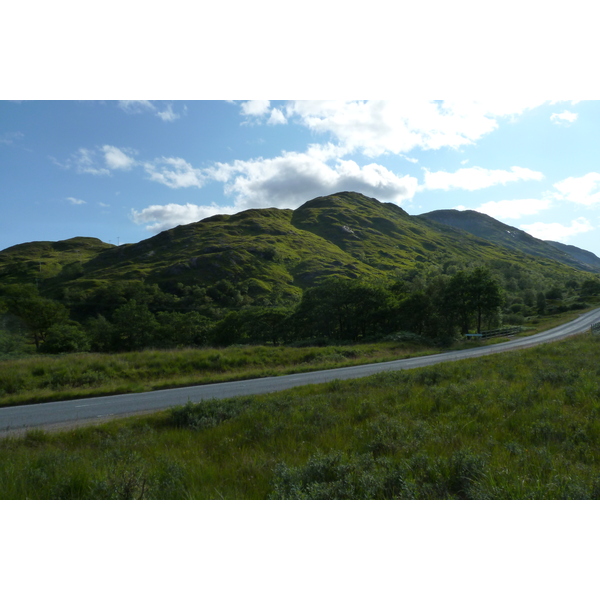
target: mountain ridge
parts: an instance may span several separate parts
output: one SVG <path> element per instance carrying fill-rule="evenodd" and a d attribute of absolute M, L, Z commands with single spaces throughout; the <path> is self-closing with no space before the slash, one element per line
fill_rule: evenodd
<path fill-rule="evenodd" d="M 568 246 L 559 243 L 540 240 L 521 230 L 501 222 L 486 214 L 471 210 L 442 209 L 419 215 L 419 217 L 433 221 L 471 234 L 512 250 L 517 250 L 533 256 L 545 258 L 550 258 L 568 266 L 591 272 L 600 272 L 600 259 L 592 253 L 573 246 Z"/>
<path fill-rule="evenodd" d="M 114 246 L 92 238 L 77 237 L 59 242 L 29 242 L 0 251 L 0 284 L 34 283 L 47 295 L 62 297 L 67 289 L 77 294 L 118 281 L 139 281 L 173 291 L 180 285 L 209 287 L 227 284 L 240 290 L 250 303 L 290 302 L 298 299 L 304 290 L 334 276 L 348 278 L 399 278 L 423 269 L 445 270 L 462 265 L 489 264 L 496 270 L 518 269 L 531 279 L 551 281 L 558 278 L 566 281 L 579 273 L 600 271 L 578 260 L 563 250 L 476 212 L 479 226 L 487 238 L 444 223 L 435 215 L 443 210 L 412 217 L 400 207 L 354 192 L 342 192 L 311 199 L 294 210 L 273 208 L 251 209 L 232 215 L 216 215 L 197 222 L 178 226 L 136 243 Z M 512 248 L 500 234 L 502 227 L 511 233 Z"/>

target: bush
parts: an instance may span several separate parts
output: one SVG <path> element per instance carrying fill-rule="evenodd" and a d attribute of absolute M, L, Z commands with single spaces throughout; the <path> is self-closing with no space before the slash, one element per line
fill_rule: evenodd
<path fill-rule="evenodd" d="M 289 467 L 285 464 L 280 464 L 275 470 L 271 499 L 375 499 L 382 495 L 384 484 L 383 478 L 376 471 L 376 462 L 369 456 L 360 457 L 348 460 L 339 452 L 324 454 L 319 452 L 309 458 L 305 466 L 297 467 Z"/>
<path fill-rule="evenodd" d="M 195 404 L 190 401 L 183 406 L 171 409 L 170 416 L 170 423 L 174 426 L 180 428 L 188 428 L 194 430 L 201 430 L 217 426 L 221 423 L 231 419 L 246 411 L 250 405 L 252 401 L 248 399 L 232 399 L 230 400 L 216 400 L 206 401 Z"/>
<path fill-rule="evenodd" d="M 505 315 L 502 322 L 506 325 L 523 325 L 525 322 L 525 318 L 522 314 L 516 313 L 518 314 L 513 314 Z"/>
<path fill-rule="evenodd" d="M 393 334 L 391 334 L 383 338 L 383 341 L 400 342 L 410 342 L 421 345 L 428 346 L 432 346 L 434 345 L 433 341 L 426 337 L 409 331 L 400 331 Z"/>
<path fill-rule="evenodd" d="M 85 331 L 77 323 L 61 323 L 53 326 L 49 329 L 45 340 L 40 347 L 40 351 L 44 353 L 55 354 L 61 353 L 86 352 L 90 351 L 90 341 L 87 336 Z"/>

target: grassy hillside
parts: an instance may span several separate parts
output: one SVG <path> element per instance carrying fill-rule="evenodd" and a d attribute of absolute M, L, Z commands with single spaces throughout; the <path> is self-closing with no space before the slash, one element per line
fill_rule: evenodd
<path fill-rule="evenodd" d="M 302 290 L 319 283 L 331 275 L 348 278 L 402 276 L 416 269 L 442 268 L 453 263 L 467 264 L 486 263 L 499 272 L 516 263 L 527 277 L 548 281 L 565 280 L 578 274 L 583 267 L 574 260 L 557 262 L 556 256 L 566 256 L 562 251 L 545 244 L 553 253 L 524 253 L 524 242 L 508 247 L 501 239 L 487 240 L 442 225 L 428 218 L 412 217 L 398 207 L 350 191 L 311 200 L 295 210 L 253 209 L 231 216 L 219 215 L 163 232 L 142 242 L 115 247 L 90 238 L 76 238 L 62 242 L 37 242 L 15 246 L 0 252 L 0 283 L 36 283 L 43 294 L 61 298 L 66 287 L 85 293 L 103 284 L 118 281 L 141 281 L 168 289 L 176 284 L 209 286 L 225 280 L 243 291 L 250 300 L 270 303 L 277 296 L 278 302 L 298 300 Z"/>
<path fill-rule="evenodd" d="M 572 245 L 563 244 L 555 241 L 546 241 L 546 243 L 573 257 L 578 262 L 588 266 L 595 271 L 600 271 L 600 258 L 591 252 L 582 249 Z"/>
<path fill-rule="evenodd" d="M 420 215 L 421 217 L 471 234 L 514 251 L 537 257 L 551 259 L 563 264 L 580 270 L 596 272 L 600 271 L 600 259 L 591 253 L 579 249 L 552 242 L 548 242 L 537 239 L 523 231 L 500 222 L 487 215 L 471 210 L 438 210 Z"/>
<path fill-rule="evenodd" d="M 43 282 L 62 279 L 66 281 L 74 279 L 83 273 L 83 267 L 99 255 L 115 247 L 94 238 L 77 237 L 66 240 L 55 242 L 33 242 L 16 245 L 0 252 L 0 282 L 8 284 L 17 283 L 30 283 Z"/>

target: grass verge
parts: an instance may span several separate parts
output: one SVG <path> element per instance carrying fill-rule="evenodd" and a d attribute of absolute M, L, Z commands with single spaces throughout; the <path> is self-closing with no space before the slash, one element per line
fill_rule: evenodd
<path fill-rule="evenodd" d="M 600 393 L 598 357 L 600 338 L 585 334 L 560 342 L 520 351 L 406 371 L 386 373 L 362 379 L 308 386 L 274 394 L 188 405 L 165 412 L 57 434 L 31 432 L 22 439 L 0 439 L 0 498 L 35 498 L 346 499 L 596 499 L 600 497 Z"/>
<path fill-rule="evenodd" d="M 505 338 L 491 339 L 484 342 L 466 340 L 444 349 L 413 341 L 419 336 L 410 336 L 403 341 L 301 348 L 282 346 L 236 346 L 220 349 L 151 350 L 117 354 L 74 354 L 58 356 L 37 355 L 30 357 L 0 361 L 0 406 L 6 406 L 148 391 L 171 388 L 281 375 L 401 359 L 437 353 L 443 350 L 470 348 L 474 346 L 503 342 Z M 564 323 L 577 317 L 581 310 L 552 316 L 536 318 L 523 335 L 530 335 Z"/>

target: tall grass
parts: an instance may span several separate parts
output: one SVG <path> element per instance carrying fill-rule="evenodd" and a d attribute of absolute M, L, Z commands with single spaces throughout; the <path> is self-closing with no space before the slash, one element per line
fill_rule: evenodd
<path fill-rule="evenodd" d="M 308 347 L 304 348 L 263 346 L 245 346 L 216 349 L 151 350 L 118 354 L 81 354 L 57 356 L 37 356 L 15 360 L 0 361 L 0 405 L 8 405 L 123 393 L 276 375 L 401 358 L 428 351 L 413 342 L 389 342 L 349 346 Z"/>
<path fill-rule="evenodd" d="M 57 434 L 33 432 L 21 439 L 0 439 L 0 498 L 123 498 L 420 499 L 599 499 L 600 493 L 600 340 L 586 334 L 565 341 L 517 352 L 437 365 L 429 368 L 385 373 L 362 379 L 307 386 L 276 394 L 191 404 L 153 415 Z"/>

